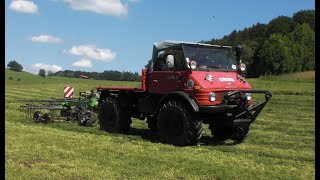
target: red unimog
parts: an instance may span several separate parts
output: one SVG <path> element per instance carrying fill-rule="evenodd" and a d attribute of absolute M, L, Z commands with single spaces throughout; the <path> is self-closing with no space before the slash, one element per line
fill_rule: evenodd
<path fill-rule="evenodd" d="M 249 130 L 250 124 L 253 122 L 272 96 L 270 92 L 261 90 L 252 90 L 250 85 L 241 75 L 245 69 L 245 65 L 241 61 L 242 46 L 235 47 L 175 41 L 163 41 L 165 42 L 155 43 L 153 49 L 152 58 L 146 68 L 142 70 L 142 88 L 126 87 L 97 87 L 97 91 L 100 92 L 99 113 L 98 117 L 101 129 L 110 132 L 126 133 L 130 130 L 131 118 L 146 119 L 150 129 L 157 132 L 160 137 L 167 143 L 180 146 L 196 144 L 201 136 L 202 130 L 202 123 L 208 124 L 214 138 L 220 141 L 231 139 L 237 141 L 242 141 L 246 136 Z M 254 93 L 261 93 L 265 94 L 265 101 L 254 104 L 251 99 Z"/>

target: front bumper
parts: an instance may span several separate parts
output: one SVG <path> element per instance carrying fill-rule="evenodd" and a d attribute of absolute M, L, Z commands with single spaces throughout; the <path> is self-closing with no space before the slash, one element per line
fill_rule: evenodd
<path fill-rule="evenodd" d="M 231 91 L 225 96 L 221 105 L 211 106 L 199 106 L 199 113 L 204 117 L 206 117 L 211 120 L 222 120 L 226 123 L 252 123 L 261 112 L 272 96 L 272 95 L 269 91 L 261 90 L 239 90 L 235 91 Z M 255 94 L 253 93 L 265 94 L 265 101 L 258 103 L 249 105 L 245 97 L 245 93 L 250 93 Z M 237 98 L 237 103 L 231 105 L 230 102 L 235 100 L 233 99 Z"/>

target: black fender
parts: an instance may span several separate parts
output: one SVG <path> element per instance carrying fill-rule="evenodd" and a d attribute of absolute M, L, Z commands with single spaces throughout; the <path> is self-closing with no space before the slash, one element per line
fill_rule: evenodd
<path fill-rule="evenodd" d="M 194 100 L 189 95 L 184 92 L 180 91 L 173 91 L 166 95 L 161 98 L 156 109 L 156 113 L 155 114 L 159 112 L 159 108 L 160 109 L 162 104 L 166 101 L 173 98 L 181 101 L 182 102 L 192 110 L 192 112 L 197 112 L 199 111 L 199 107 Z"/>

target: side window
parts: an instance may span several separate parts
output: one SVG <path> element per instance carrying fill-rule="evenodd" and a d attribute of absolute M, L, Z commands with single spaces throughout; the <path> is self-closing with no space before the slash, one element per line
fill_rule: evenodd
<path fill-rule="evenodd" d="M 175 63 L 174 66 L 174 70 L 179 71 L 186 70 L 186 64 L 184 56 L 182 49 L 178 49 L 180 50 L 173 50 L 174 59 Z"/>
<path fill-rule="evenodd" d="M 164 51 L 160 51 L 158 54 L 157 59 L 154 65 L 154 69 L 152 70 L 157 71 L 167 71 L 166 60 L 166 54 L 165 56 Z"/>
<path fill-rule="evenodd" d="M 182 49 L 168 49 L 166 50 L 160 51 L 158 54 L 157 59 L 154 65 L 154 71 L 179 71 L 186 70 L 186 64 L 184 56 Z M 169 69 L 166 63 L 167 63 L 166 60 L 168 55 L 173 55 L 174 59 L 174 67 Z"/>

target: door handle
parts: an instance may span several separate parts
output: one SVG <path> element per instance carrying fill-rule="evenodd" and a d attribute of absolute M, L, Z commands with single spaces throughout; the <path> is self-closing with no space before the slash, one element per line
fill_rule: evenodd
<path fill-rule="evenodd" d="M 159 81 L 157 80 L 153 80 L 153 82 L 157 83 Z"/>

